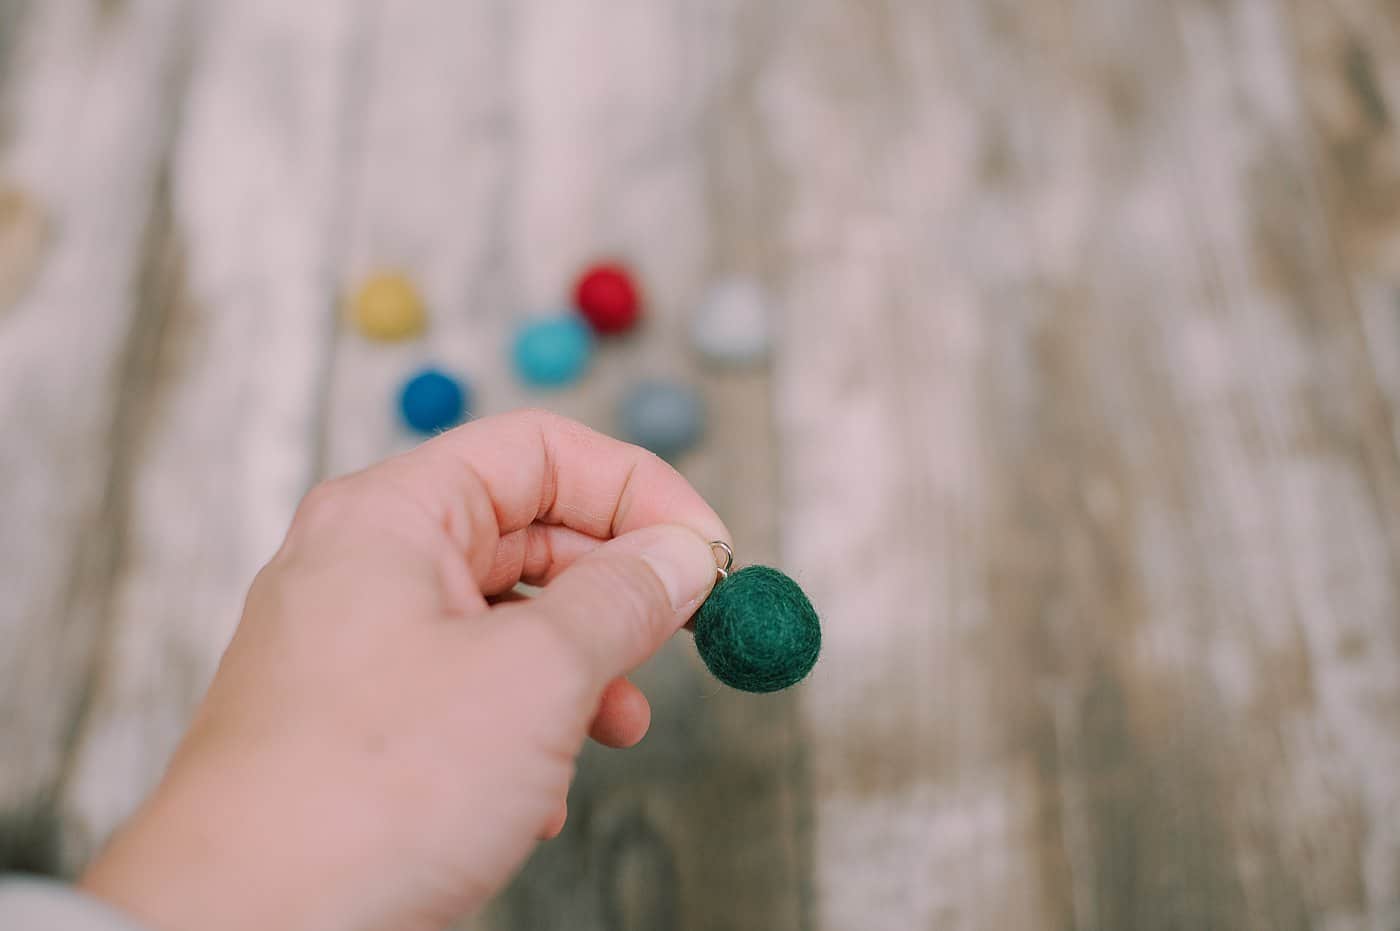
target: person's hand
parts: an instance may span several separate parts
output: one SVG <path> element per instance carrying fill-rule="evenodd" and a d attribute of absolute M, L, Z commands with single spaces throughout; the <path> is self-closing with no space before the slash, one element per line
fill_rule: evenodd
<path fill-rule="evenodd" d="M 646 699 L 622 676 L 652 655 L 696 610 L 717 577 L 709 541 L 730 539 L 720 519 L 676 472 L 652 455 L 551 415 L 531 412 L 473 422 L 369 470 L 320 485 L 302 502 L 284 544 L 252 586 L 241 622 L 193 724 L 155 795 L 90 867 L 81 884 L 159 931 L 234 928 L 325 929 L 435 929 L 478 906 L 504 885 L 536 843 L 560 831 L 576 757 L 587 735 L 617 748 L 640 741 L 651 717 Z M 520 581 L 547 586 L 532 600 L 510 596 Z"/>

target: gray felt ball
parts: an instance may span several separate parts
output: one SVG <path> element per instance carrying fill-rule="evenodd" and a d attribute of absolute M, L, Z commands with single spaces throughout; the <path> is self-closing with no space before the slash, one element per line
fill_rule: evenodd
<path fill-rule="evenodd" d="M 697 351 L 708 362 L 722 366 L 738 367 L 762 364 L 769 355 L 772 339 L 771 311 L 765 294 L 758 281 L 747 277 L 730 277 L 720 281 L 707 292 L 691 319 L 691 340 Z"/>
<path fill-rule="evenodd" d="M 623 437 L 630 442 L 648 449 L 664 458 L 678 456 L 696 444 L 704 431 L 705 413 L 703 400 L 695 389 L 689 386 L 665 380 L 645 380 L 636 384 L 623 396 L 619 410 L 619 423 Z"/>

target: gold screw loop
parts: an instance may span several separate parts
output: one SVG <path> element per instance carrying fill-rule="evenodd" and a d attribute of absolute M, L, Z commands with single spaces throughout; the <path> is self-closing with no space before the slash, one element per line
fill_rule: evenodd
<path fill-rule="evenodd" d="M 732 568 L 734 561 L 734 554 L 730 545 L 723 541 L 715 541 L 710 544 L 712 551 L 717 549 L 722 551 L 724 556 L 724 561 L 722 566 L 717 566 L 716 570 L 719 580 L 723 580 L 727 578 Z"/>

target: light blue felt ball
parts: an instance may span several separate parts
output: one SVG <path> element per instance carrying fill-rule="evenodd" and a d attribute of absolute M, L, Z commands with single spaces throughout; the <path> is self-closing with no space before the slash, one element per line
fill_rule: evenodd
<path fill-rule="evenodd" d="M 517 331 L 513 346 L 513 361 L 519 377 L 528 385 L 547 388 L 563 387 L 577 381 L 587 370 L 593 352 L 593 336 L 586 322 L 576 314 L 570 314 L 528 321 Z"/>
<path fill-rule="evenodd" d="M 630 442 L 648 449 L 664 458 L 671 458 L 686 452 L 700 440 L 705 428 L 705 409 L 703 400 L 695 389 L 683 384 L 659 379 L 642 381 L 634 385 L 622 398 L 619 409 L 619 424 L 622 436 Z"/>
<path fill-rule="evenodd" d="M 440 370 L 429 368 L 420 372 L 406 382 L 400 394 L 400 412 L 406 424 L 418 433 L 429 435 L 458 426 L 465 417 L 469 402 L 468 389 L 462 381 Z"/>

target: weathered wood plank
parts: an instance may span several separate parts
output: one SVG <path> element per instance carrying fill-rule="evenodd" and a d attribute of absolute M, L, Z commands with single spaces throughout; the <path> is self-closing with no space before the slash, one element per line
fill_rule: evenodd
<path fill-rule="evenodd" d="M 0 592 L 0 705 L 6 716 L 0 732 L 0 812 L 41 804 L 59 778 L 93 658 L 104 636 L 103 611 L 116 544 L 111 517 L 120 505 L 106 479 L 113 462 L 120 457 L 126 416 L 121 388 L 129 357 L 129 337 L 143 319 L 133 290 L 180 82 L 171 79 L 178 68 L 183 4 L 162 0 L 133 2 L 118 16 L 102 16 L 89 2 L 33 4 L 25 21 L 23 67 L 8 75 L 5 93 L 8 131 L 0 160 L 0 177 L 11 192 L 5 246 L 30 253 L 5 259 L 9 304 L 0 314 L 0 417 L 10 438 L 0 446 Z M 52 231 L 45 244 L 35 225 Z"/>
<path fill-rule="evenodd" d="M 633 753 L 589 752 L 569 825 L 479 927 L 1395 927 L 1400 913 L 1400 470 L 1394 408 L 1400 401 L 1400 141 L 1400 27 L 1391 8 L 1368 0 L 1138 0 L 630 4 L 614 9 L 502 0 L 210 5 L 186 110 L 179 109 L 183 11 L 170 3 L 32 4 L 21 49 L 0 0 L 0 45 L 15 53 L 0 105 L 0 215 L 0 421 L 31 442 L 0 447 L 0 651 L 0 812 L 6 837 L 52 831 L 35 798 L 58 786 L 72 864 L 153 780 L 236 617 L 241 592 L 312 477 L 356 467 L 411 443 L 392 420 L 396 384 L 415 363 L 437 360 L 474 376 L 483 413 L 541 401 L 608 430 L 617 393 L 637 373 L 695 376 L 713 404 L 715 441 L 681 465 L 732 523 L 743 559 L 785 561 L 829 618 L 827 656 L 800 696 L 740 697 L 710 683 L 683 639 L 638 677 L 657 704 L 653 737 Z M 522 314 L 561 303 L 578 264 L 609 251 L 637 262 L 656 312 L 643 336 L 607 347 L 580 392 L 531 397 L 512 382 L 501 347 Z M 775 282 L 787 317 L 775 377 L 701 374 L 683 351 L 683 315 L 711 273 L 738 268 Z M 384 264 L 411 271 L 435 308 L 431 338 L 410 347 L 369 347 L 334 324 L 338 292 Z M 178 113 L 188 113 L 162 184 L 163 141 Z M 818 847 L 808 863 L 809 791 L 815 793 Z M 86 716 L 78 686 L 101 652 Z"/>
<path fill-rule="evenodd" d="M 439 2 L 382 5 L 376 25 L 366 116 L 357 133 L 358 163 L 344 281 L 348 287 L 378 267 L 403 267 L 420 284 L 433 310 L 428 340 L 405 347 L 370 346 L 348 329 L 337 342 L 326 445 L 328 474 L 355 468 L 413 442 L 394 422 L 394 392 L 414 365 L 430 361 L 467 373 L 477 387 L 477 414 L 541 403 L 609 432 L 621 390 L 641 374 L 699 379 L 706 391 L 715 424 L 710 445 L 679 463 L 731 522 L 745 560 L 772 558 L 776 479 L 766 376 L 702 376 L 688 356 L 683 322 L 708 274 L 717 267 L 763 271 L 764 254 L 747 245 L 762 235 L 744 227 L 756 214 L 715 210 L 716 186 L 754 193 L 757 212 L 770 179 L 737 169 L 752 121 L 733 100 L 755 69 L 756 46 L 746 45 L 740 5 L 629 4 L 616 8 L 562 3 Z M 790 697 L 761 700 L 721 692 L 699 665 L 687 637 L 681 638 L 637 678 L 654 700 L 653 733 L 639 749 L 619 754 L 594 748 L 584 755 L 564 836 L 542 848 L 517 883 L 477 925 L 504 928 L 784 928 L 801 926 L 803 909 L 801 763 Z M 593 371 L 579 390 L 540 395 L 524 391 L 513 378 L 505 351 L 513 326 L 529 314 L 564 308 L 573 277 L 585 262 L 602 254 L 624 256 L 640 271 L 651 302 L 644 333 L 602 346 Z"/>
<path fill-rule="evenodd" d="M 1216 602 L 1247 613 L 1246 635 L 1244 652 L 1253 659 L 1229 681 L 1217 670 L 1237 739 L 1226 759 L 1266 775 L 1231 823 L 1241 864 L 1277 857 L 1275 877 L 1240 870 L 1250 908 L 1283 920 L 1280 906 L 1296 896 L 1298 912 L 1311 923 L 1342 927 L 1388 927 L 1400 920 L 1400 629 L 1400 469 L 1381 382 L 1368 351 L 1364 323 L 1335 249 L 1338 230 L 1324 204 L 1293 77 L 1292 45 L 1279 4 L 1245 1 L 1221 7 L 1183 2 L 1180 17 L 1195 115 L 1190 170 L 1206 184 L 1183 189 L 1188 210 L 1198 218 L 1204 247 L 1216 257 L 1209 296 L 1223 312 L 1222 336 L 1235 346 L 1268 350 L 1269 362 L 1234 375 L 1230 401 L 1234 439 L 1214 438 L 1202 447 L 1220 473 L 1243 467 L 1224 509 L 1211 498 L 1229 486 L 1200 473 L 1199 501 L 1244 554 L 1237 577 L 1214 576 Z"/>
<path fill-rule="evenodd" d="M 820 916 L 824 927 L 1389 927 L 1395 923 L 1399 656 L 1393 620 L 1400 605 L 1392 548 L 1396 467 L 1362 340 L 1338 278 L 1302 148 L 1283 23 L 1271 3 L 1129 3 L 1083 0 L 1067 4 L 806 5 L 774 62 L 768 113 L 794 192 L 788 223 L 788 348 L 778 372 L 780 422 L 792 488 L 783 541 L 831 617 L 828 654 L 804 700 L 812 722 Z"/>
<path fill-rule="evenodd" d="M 109 612 L 109 646 L 94 678 L 92 711 L 84 720 L 62 799 L 68 862 L 79 863 L 155 783 L 237 622 L 244 593 L 254 573 L 276 548 L 298 500 L 313 479 L 315 441 L 323 408 L 324 375 L 336 313 L 334 272 L 342 242 L 342 197 L 349 157 L 344 145 L 356 102 L 360 46 L 368 24 L 360 6 L 331 2 L 250 2 L 213 5 L 201 21 L 200 54 L 189 77 L 188 115 L 174 144 L 167 209 L 171 218 L 143 297 L 165 320 L 152 352 L 142 423 L 131 425 L 139 466 L 122 477 L 130 504 Z"/>
<path fill-rule="evenodd" d="M 0 0 L 0 148 L 6 144 L 8 124 L 5 89 L 9 78 L 16 69 L 12 59 L 19 39 L 24 31 L 26 18 L 32 5 L 28 0 Z"/>
<path fill-rule="evenodd" d="M 1063 887 L 1046 869 L 1038 766 L 1046 739 L 1044 720 L 1024 714 L 1006 694 L 1029 684 L 1014 655 L 992 660 L 987 639 L 1003 623 L 989 597 L 989 511 L 1000 502 L 985 441 L 980 380 L 988 360 L 1002 359 L 1009 380 L 1022 365 L 1014 322 L 1030 313 L 1025 282 L 1031 271 L 1009 194 L 982 180 L 981 172 L 998 173 L 1027 143 L 1019 120 L 1038 91 L 1008 74 L 1020 49 L 992 40 L 994 11 L 979 4 L 890 4 L 878 7 L 820 3 L 795 6 L 762 84 L 767 129 L 792 193 L 782 232 L 784 342 L 775 379 L 786 488 L 782 543 L 786 561 L 807 584 L 827 617 L 824 657 L 802 697 L 809 722 L 816 820 L 815 884 L 820 928 L 1059 927 L 1069 923 Z"/>
<path fill-rule="evenodd" d="M 1384 509 L 1391 577 L 1400 572 L 1400 506 L 1392 462 L 1400 452 L 1400 194 L 1400 10 L 1392 4 L 1343 1 L 1324 5 L 1282 4 L 1291 18 L 1296 84 L 1303 110 L 1297 148 L 1309 158 L 1311 210 L 1330 219 L 1325 243 L 1329 301 L 1315 311 L 1339 322 L 1341 345 L 1333 350 L 1347 380 L 1360 388 L 1355 409 L 1342 418 L 1369 467 L 1364 478 L 1374 501 Z M 1355 609 L 1346 601 L 1334 607 L 1340 623 L 1335 640 L 1317 645 L 1331 650 L 1332 719 L 1350 724 L 1344 743 L 1352 759 L 1365 762 L 1352 793 L 1361 800 L 1352 810 L 1366 839 L 1343 862 L 1358 874 L 1347 878 L 1340 869 L 1327 875 L 1331 886 L 1349 885 L 1371 907 L 1374 927 L 1400 924 L 1400 777 L 1394 775 L 1400 762 L 1392 739 L 1400 730 L 1400 699 L 1394 655 L 1399 640 L 1393 609 L 1388 619 Z M 1376 811 L 1382 813 L 1376 826 L 1368 822 Z M 1389 687 L 1373 688 L 1373 675 Z"/>
<path fill-rule="evenodd" d="M 1326 195 L 1338 255 L 1359 279 L 1400 277 L 1400 231 L 1396 223 L 1400 208 L 1400 146 L 1396 128 L 1400 118 L 1400 13 L 1393 4 L 1354 0 L 1334 0 L 1323 6 L 1289 1 L 1280 3 L 1288 18 L 1295 86 L 1305 111 L 1308 152 Z"/>
<path fill-rule="evenodd" d="M 1377 411 L 1376 416 L 1389 417 L 1391 441 L 1400 445 L 1396 411 L 1400 409 L 1400 243 L 1400 67 L 1400 13 L 1388 4 L 1341 0 L 1321 6 L 1286 2 L 1295 61 L 1295 81 L 1304 111 L 1303 151 L 1311 162 L 1317 198 L 1331 222 L 1329 244 L 1345 274 L 1351 298 L 1341 303 L 1341 311 L 1360 314 L 1361 325 L 1351 331 L 1363 337 L 1371 373 L 1388 401 L 1391 412 Z"/>

